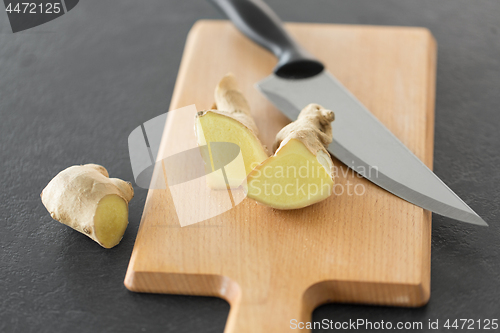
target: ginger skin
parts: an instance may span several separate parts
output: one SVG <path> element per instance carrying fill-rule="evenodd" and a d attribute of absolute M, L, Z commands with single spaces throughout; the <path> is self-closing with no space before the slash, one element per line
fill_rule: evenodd
<path fill-rule="evenodd" d="M 283 141 L 294 138 L 302 142 L 312 153 L 316 155 L 318 151 L 322 150 L 325 154 L 329 154 L 326 149 L 332 141 L 332 131 L 331 122 L 333 122 L 335 118 L 334 112 L 330 110 L 325 109 L 321 106 L 317 104 L 309 104 L 301 111 L 296 121 L 289 124 L 278 132 L 273 147 L 273 152 L 275 152 L 280 146 Z"/>
<path fill-rule="evenodd" d="M 116 178 L 110 178 L 106 169 L 99 165 L 91 164 L 72 166 L 62 171 L 53 178 L 41 193 L 42 202 L 49 212 L 52 218 L 88 236 L 105 248 L 111 248 L 119 243 L 128 224 L 128 202 L 133 198 L 134 192 L 131 184 Z"/>

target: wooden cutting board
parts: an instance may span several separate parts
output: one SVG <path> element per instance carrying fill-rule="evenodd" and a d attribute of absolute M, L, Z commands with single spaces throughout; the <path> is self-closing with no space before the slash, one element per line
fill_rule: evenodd
<path fill-rule="evenodd" d="M 247 199 L 224 213 L 194 225 L 180 227 L 169 189 L 149 190 L 139 231 L 125 280 L 127 289 L 139 292 L 216 296 L 227 300 L 231 306 L 225 332 L 289 332 L 291 320 L 309 321 L 314 308 L 325 302 L 361 303 L 398 306 L 421 306 L 428 301 L 430 294 L 431 213 L 400 199 L 352 173 L 340 173 L 334 181 L 344 186 L 361 184 L 365 190 L 363 195 L 349 194 L 347 190 L 320 203 L 300 210 L 288 211 L 273 210 Z M 433 141 L 436 44 L 429 31 L 422 28 L 289 23 L 286 27 L 304 47 L 320 59 L 333 74 L 405 144 L 430 167 L 432 167 Z M 288 121 L 254 88 L 254 84 L 271 73 L 276 61 L 273 56 L 245 38 L 228 21 L 198 21 L 189 33 L 171 104 L 170 110 L 194 104 L 201 110 L 210 108 L 213 102 L 213 90 L 220 78 L 229 71 L 234 73 L 249 101 L 264 144 L 271 147 L 276 134 Z M 185 112 L 169 115 L 160 148 L 159 159 L 195 146 L 193 126 L 194 113 Z M 184 208 L 193 210 L 206 209 L 186 197 Z M 345 171 L 345 165 L 334 159 L 335 165 Z"/>

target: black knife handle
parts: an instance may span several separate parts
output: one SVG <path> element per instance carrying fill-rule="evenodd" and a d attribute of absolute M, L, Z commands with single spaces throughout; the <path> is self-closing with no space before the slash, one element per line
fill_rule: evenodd
<path fill-rule="evenodd" d="M 274 73 L 281 77 L 289 79 L 295 79 L 311 77 L 321 72 L 324 68 L 323 64 L 316 59 L 308 52 L 299 45 L 285 30 L 279 17 L 261 0 L 208 0 L 222 11 L 235 25 L 242 33 L 255 42 L 273 53 L 278 59 L 278 63 L 274 69 Z"/>

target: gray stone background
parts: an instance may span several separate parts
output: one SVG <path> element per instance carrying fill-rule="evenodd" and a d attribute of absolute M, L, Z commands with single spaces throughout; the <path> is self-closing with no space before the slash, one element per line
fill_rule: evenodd
<path fill-rule="evenodd" d="M 21 33 L 12 34 L 5 11 L 0 14 L 0 332 L 222 332 L 229 309 L 225 301 L 214 298 L 137 294 L 126 291 L 123 281 L 137 231 L 147 191 L 136 187 L 136 195 L 130 205 L 130 224 L 120 245 L 105 251 L 89 239 L 52 220 L 38 198 L 42 189 L 55 174 L 69 165 L 93 162 L 106 166 L 113 177 L 133 179 L 128 157 L 127 136 L 136 126 L 167 110 L 187 33 L 197 19 L 223 17 L 204 0 L 148 0 L 140 1 L 82 0 L 72 11 L 53 21 Z M 439 44 L 435 136 L 435 172 L 491 225 L 488 229 L 450 222 L 434 214 L 432 236 L 432 297 L 424 308 L 410 309 L 335 304 L 322 306 L 314 311 L 313 320 L 329 319 L 339 321 L 362 318 L 374 321 L 420 321 L 468 318 L 475 319 L 500 318 L 500 235 L 499 230 L 500 170 L 500 0 L 361 0 L 341 1 L 311 0 L 268 0 L 269 5 L 286 21 L 384 25 L 425 26 L 433 32 Z"/>

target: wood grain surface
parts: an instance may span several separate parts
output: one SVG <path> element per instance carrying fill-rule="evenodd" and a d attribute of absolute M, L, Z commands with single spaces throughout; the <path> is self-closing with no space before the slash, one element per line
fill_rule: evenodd
<path fill-rule="evenodd" d="M 321 203 L 299 210 L 278 212 L 247 199 L 224 213 L 194 225 L 181 228 L 169 189 L 149 190 L 140 228 L 125 280 L 126 287 L 132 291 L 141 292 L 215 296 L 226 299 L 232 305 L 225 332 L 289 332 L 291 320 L 308 321 L 314 308 L 325 302 L 342 302 L 402 306 L 421 306 L 428 301 L 430 294 L 430 255 L 431 213 L 396 197 L 346 170 L 342 163 L 333 159 L 340 171 L 335 181 L 346 189 L 342 195 L 334 195 Z M 325 63 L 327 68 L 405 144 L 430 167 L 432 167 L 436 44 L 429 31 L 422 28 L 305 24 L 290 23 L 285 26 L 303 46 Z M 210 108 L 213 102 L 213 90 L 218 81 L 227 72 L 234 72 L 249 101 L 264 144 L 271 147 L 275 135 L 287 122 L 286 118 L 254 88 L 254 84 L 271 73 L 276 61 L 273 56 L 245 38 L 228 21 L 198 21 L 192 29 L 188 37 L 171 104 L 170 110 L 193 104 L 200 110 Z M 158 159 L 194 147 L 194 113 L 172 113 L 167 122 Z M 193 210 L 206 209 L 186 197 L 183 208 Z M 348 194 L 347 185 L 354 187 L 358 184 L 364 188 L 364 195 Z"/>

